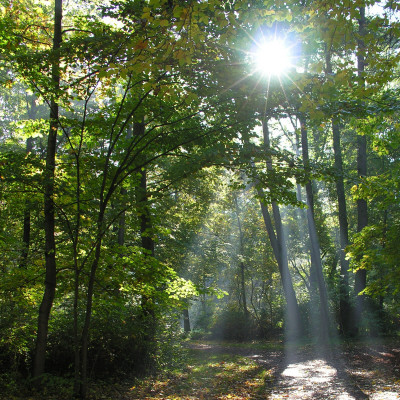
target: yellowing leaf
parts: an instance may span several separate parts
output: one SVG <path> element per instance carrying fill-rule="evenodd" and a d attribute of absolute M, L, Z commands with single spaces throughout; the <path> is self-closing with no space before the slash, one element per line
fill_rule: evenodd
<path fill-rule="evenodd" d="M 145 49 L 148 45 L 148 43 L 145 39 L 144 41 L 140 41 L 137 43 L 136 44 L 134 48 L 137 50 L 138 50 L 141 49 L 139 50 Z"/>

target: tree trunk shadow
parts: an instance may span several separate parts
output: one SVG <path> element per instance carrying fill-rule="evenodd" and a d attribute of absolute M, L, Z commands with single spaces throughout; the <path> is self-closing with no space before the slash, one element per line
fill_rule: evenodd
<path fill-rule="evenodd" d="M 285 348 L 284 356 L 275 368 L 274 374 L 275 380 L 271 383 L 267 389 L 271 399 L 277 398 L 283 395 L 288 395 L 290 399 L 321 399 L 360 400 L 369 399 L 368 395 L 364 393 L 347 371 L 346 362 L 342 357 L 340 349 L 331 347 L 302 347 L 291 344 Z"/>

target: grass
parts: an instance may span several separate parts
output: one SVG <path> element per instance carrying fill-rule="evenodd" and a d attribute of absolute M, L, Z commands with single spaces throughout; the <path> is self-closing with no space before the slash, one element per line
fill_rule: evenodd
<path fill-rule="evenodd" d="M 272 378 L 272 372 L 267 370 L 248 357 L 223 352 L 214 354 L 190 348 L 187 352 L 186 367 L 181 371 L 174 371 L 157 378 L 142 381 L 130 389 L 129 399 L 152 400 L 161 399 L 184 400 L 216 399 L 221 400 L 230 399 L 237 400 L 258 399 L 265 398 L 265 388 Z"/>

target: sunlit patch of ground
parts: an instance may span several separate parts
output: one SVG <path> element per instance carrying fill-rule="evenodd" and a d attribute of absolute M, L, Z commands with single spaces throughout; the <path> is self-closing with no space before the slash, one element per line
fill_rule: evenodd
<path fill-rule="evenodd" d="M 338 373 L 337 369 L 330 365 L 323 359 L 315 359 L 302 362 L 292 363 L 288 365 L 283 371 L 276 387 L 272 392 L 270 398 L 273 399 L 287 398 L 294 399 L 333 399 L 348 400 L 356 398 L 348 393 L 344 385 L 338 377 Z"/>
<path fill-rule="evenodd" d="M 399 400 L 400 386 L 400 353 L 395 348 L 384 351 L 376 351 L 371 347 L 354 345 L 345 349 L 338 347 L 322 353 L 310 348 L 295 348 L 284 352 L 281 347 L 254 348 L 250 345 L 206 344 L 198 343 L 190 346 L 186 367 L 181 371 L 172 372 L 164 376 L 143 381 L 126 391 L 122 397 L 113 397 L 113 400 L 243 400 L 293 399 L 378 400 Z"/>
<path fill-rule="evenodd" d="M 397 365 L 398 361 L 395 348 L 390 353 L 376 352 L 373 347 L 355 346 L 344 351 L 339 346 L 333 349 L 325 350 L 325 357 L 314 356 L 304 349 L 294 354 L 287 353 L 285 362 L 270 393 L 270 399 L 325 399 L 348 400 L 368 399 L 373 400 L 400 400 L 400 380 L 398 376 L 399 369 Z M 318 353 L 321 349 L 314 349 Z"/>

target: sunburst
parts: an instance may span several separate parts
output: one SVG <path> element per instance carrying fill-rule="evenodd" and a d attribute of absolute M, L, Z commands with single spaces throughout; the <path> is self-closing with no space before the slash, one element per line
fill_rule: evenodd
<path fill-rule="evenodd" d="M 291 48 L 287 45 L 283 39 L 275 38 L 269 39 L 271 40 L 265 39 L 260 43 L 256 43 L 256 50 L 253 55 L 256 72 L 268 77 L 275 76 L 279 77 L 286 73 L 293 66 Z"/>

